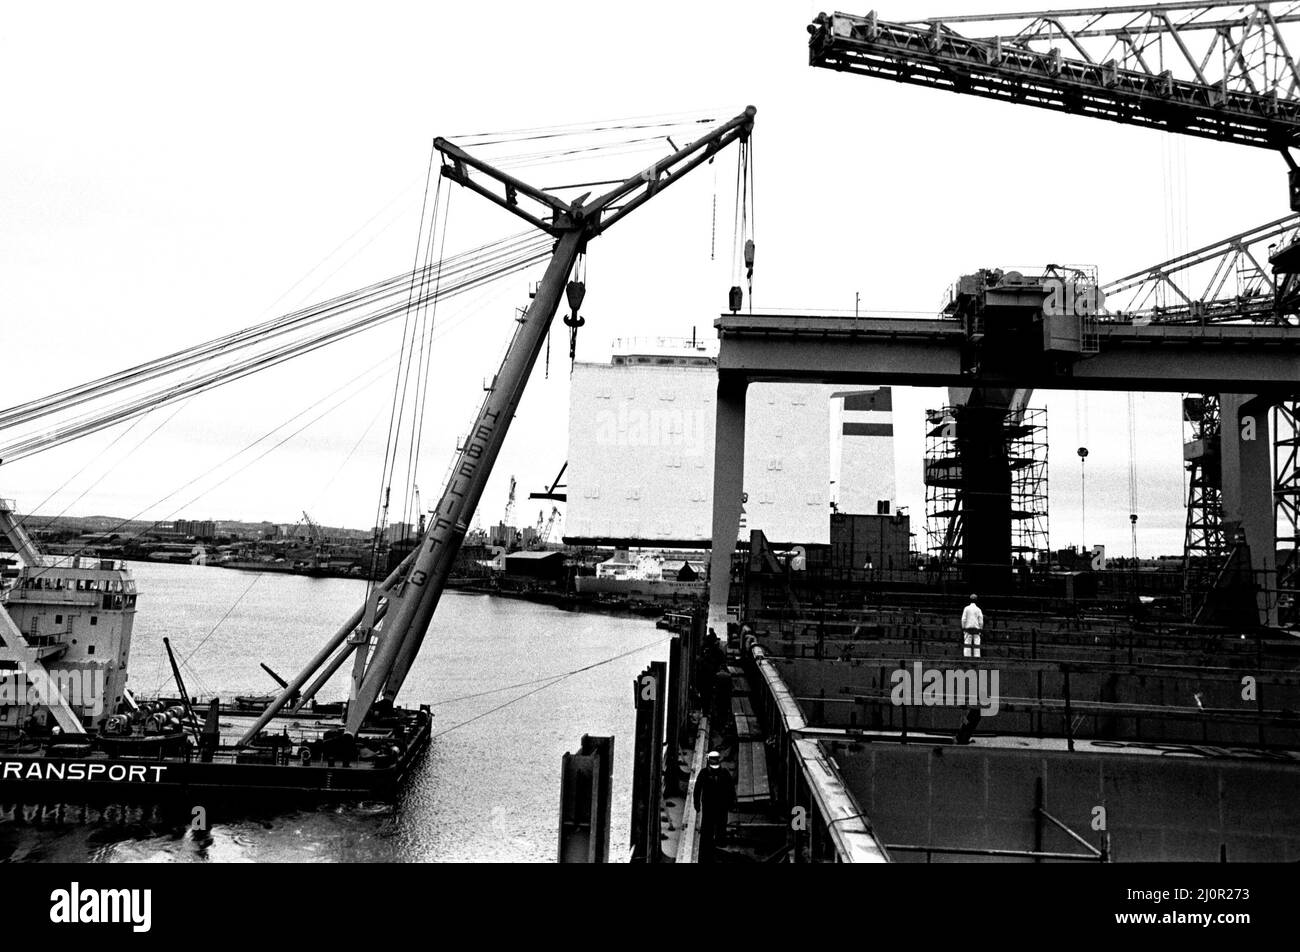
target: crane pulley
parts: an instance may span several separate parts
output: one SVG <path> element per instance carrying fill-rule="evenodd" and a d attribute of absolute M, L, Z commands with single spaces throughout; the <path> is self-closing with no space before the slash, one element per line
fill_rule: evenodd
<path fill-rule="evenodd" d="M 566 297 L 571 313 L 563 318 L 563 323 L 570 328 L 570 341 L 569 354 L 571 362 L 575 359 L 577 334 L 579 328 L 585 325 L 585 319 L 578 314 L 585 296 L 585 281 L 579 280 L 570 280 L 566 286 Z"/>
<path fill-rule="evenodd" d="M 743 267 L 746 286 L 752 304 L 752 296 L 755 243 L 753 237 L 753 217 L 751 211 L 753 192 L 753 166 L 751 158 L 752 145 L 743 142 L 738 155 L 735 207 L 735 230 L 733 238 L 733 267 L 735 283 L 730 289 L 728 302 L 730 310 L 735 314 L 741 309 L 745 294 L 740 285 L 740 273 Z"/>

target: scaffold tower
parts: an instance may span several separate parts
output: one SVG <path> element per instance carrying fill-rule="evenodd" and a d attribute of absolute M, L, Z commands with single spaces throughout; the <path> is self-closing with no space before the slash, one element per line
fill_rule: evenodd
<path fill-rule="evenodd" d="M 1027 562 L 1044 558 L 1049 548 L 1047 411 L 1043 409 L 1007 409 L 1002 420 L 1003 447 L 1010 475 L 1009 502 L 1012 559 Z M 963 499 L 972 492 L 988 495 L 989 486 L 973 487 L 962 466 L 960 436 L 964 407 L 949 407 L 927 412 L 927 441 L 925 463 L 927 553 L 940 569 L 963 560 Z"/>

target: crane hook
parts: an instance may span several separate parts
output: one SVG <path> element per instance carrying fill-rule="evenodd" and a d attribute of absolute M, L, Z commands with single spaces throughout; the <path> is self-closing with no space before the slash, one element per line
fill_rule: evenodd
<path fill-rule="evenodd" d="M 572 363 L 576 354 L 576 340 L 578 329 L 586 323 L 585 318 L 579 316 L 579 309 L 585 296 L 585 282 L 579 281 L 569 281 L 566 287 L 566 296 L 571 310 L 570 314 L 563 319 L 564 324 L 570 328 L 570 351 L 569 355 Z"/>
<path fill-rule="evenodd" d="M 746 280 L 750 298 L 752 303 L 752 286 L 754 267 L 754 262 L 755 244 L 752 238 L 745 241 L 744 250 L 744 260 L 746 268 Z"/>
<path fill-rule="evenodd" d="M 582 304 L 585 297 L 585 282 L 576 280 L 572 280 L 567 283 L 566 290 L 566 296 L 571 312 L 576 316 Z"/>

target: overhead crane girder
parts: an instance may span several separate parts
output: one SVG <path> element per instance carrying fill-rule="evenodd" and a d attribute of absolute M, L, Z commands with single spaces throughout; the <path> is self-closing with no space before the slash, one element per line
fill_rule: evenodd
<path fill-rule="evenodd" d="M 1172 132 L 1282 151 L 1291 170 L 1292 209 L 1300 210 L 1300 171 L 1288 151 L 1300 143 L 1300 77 L 1282 28 L 1300 22 L 1300 7 L 1274 12 L 1268 3 L 1169 3 L 952 17 L 898 22 L 885 21 L 876 15 L 821 14 L 809 26 L 810 65 Z"/>

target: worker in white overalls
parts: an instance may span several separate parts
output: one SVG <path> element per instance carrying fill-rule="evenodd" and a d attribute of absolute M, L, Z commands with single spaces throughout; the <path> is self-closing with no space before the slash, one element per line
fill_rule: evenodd
<path fill-rule="evenodd" d="M 961 619 L 961 625 L 963 633 L 963 657 L 980 657 L 981 645 L 981 635 L 984 621 L 982 612 L 977 603 L 977 595 L 971 594 L 968 606 L 964 608 Z"/>

